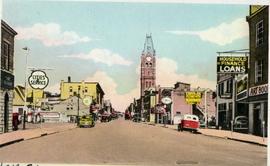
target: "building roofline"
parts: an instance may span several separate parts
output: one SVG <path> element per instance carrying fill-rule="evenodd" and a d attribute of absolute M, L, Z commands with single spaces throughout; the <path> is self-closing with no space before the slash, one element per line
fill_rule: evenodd
<path fill-rule="evenodd" d="M 263 5 L 262 7 L 250 15 L 246 17 L 247 22 L 248 21 L 259 13 L 263 11 L 264 9 L 268 8 L 268 5 Z"/>
<path fill-rule="evenodd" d="M 12 27 L 11 29 L 11 25 L 10 27 L 4 20 L 1 20 L 2 29 L 3 28 L 5 28 L 13 34 L 14 36 L 18 34 L 17 33 Z"/>

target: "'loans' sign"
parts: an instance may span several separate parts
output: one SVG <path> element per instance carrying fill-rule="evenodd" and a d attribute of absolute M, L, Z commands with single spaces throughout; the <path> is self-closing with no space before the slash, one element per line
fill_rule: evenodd
<path fill-rule="evenodd" d="M 247 73 L 248 65 L 248 57 L 240 57 L 224 56 L 221 56 L 217 57 L 217 73 Z"/>
<path fill-rule="evenodd" d="M 29 85 L 34 89 L 42 89 L 46 88 L 49 82 L 49 78 L 47 77 L 45 72 L 44 71 L 36 70 L 37 71 L 33 71 L 28 79 Z"/>

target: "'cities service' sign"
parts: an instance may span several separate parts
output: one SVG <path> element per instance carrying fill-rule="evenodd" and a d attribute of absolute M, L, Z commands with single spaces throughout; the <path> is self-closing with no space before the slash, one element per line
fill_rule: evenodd
<path fill-rule="evenodd" d="M 220 56 L 218 57 L 217 58 L 217 73 L 247 73 L 248 65 L 248 57 L 240 56 L 236 57 L 230 56 Z"/>
<path fill-rule="evenodd" d="M 28 79 L 29 85 L 34 89 L 42 89 L 46 88 L 49 82 L 49 78 L 47 77 L 45 72 L 44 71 L 36 70 L 37 71 L 33 71 Z"/>

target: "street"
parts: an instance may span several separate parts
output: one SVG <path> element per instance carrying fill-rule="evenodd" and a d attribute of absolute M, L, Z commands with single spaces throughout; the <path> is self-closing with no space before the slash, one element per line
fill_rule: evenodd
<path fill-rule="evenodd" d="M 99 123 L 93 128 L 79 128 L 59 133 L 25 141 L 0 148 L 0 162 L 25 163 L 48 163 L 89 164 L 101 164 L 138 165 L 209 165 L 252 166 L 256 165 L 259 166 L 266 165 L 267 156 L 266 152 L 267 148 L 260 146 L 229 140 L 206 136 L 199 134 L 193 134 L 189 132 L 178 132 L 171 129 L 144 124 L 140 123 L 136 123 L 120 119 L 105 123 Z"/>

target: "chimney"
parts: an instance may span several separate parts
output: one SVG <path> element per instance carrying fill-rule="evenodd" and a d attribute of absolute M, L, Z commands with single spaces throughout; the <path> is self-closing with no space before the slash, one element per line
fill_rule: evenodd
<path fill-rule="evenodd" d="M 72 82 L 71 81 L 71 77 L 69 75 L 68 77 L 68 83 Z"/>

